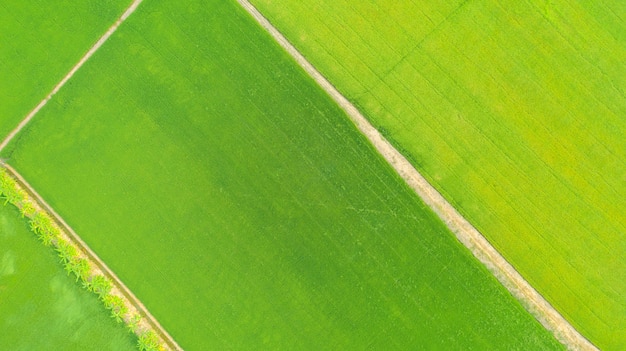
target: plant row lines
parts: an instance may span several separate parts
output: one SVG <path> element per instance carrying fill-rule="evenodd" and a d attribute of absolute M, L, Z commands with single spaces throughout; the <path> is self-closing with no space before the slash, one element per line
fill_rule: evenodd
<path fill-rule="evenodd" d="M 145 323 L 142 317 L 132 305 L 114 286 L 111 280 L 107 277 L 101 271 L 76 244 L 69 239 L 68 235 L 64 233 L 51 217 L 37 202 L 33 200 L 14 178 L 9 174 L 5 168 L 0 168 L 0 194 L 5 200 L 4 204 L 11 204 L 17 207 L 22 217 L 29 220 L 30 229 L 45 246 L 53 248 L 56 252 L 66 272 L 75 277 L 77 283 L 80 282 L 85 289 L 97 295 L 99 299 L 110 312 L 112 317 L 119 323 L 124 323 L 130 332 L 134 333 L 138 339 L 137 347 L 142 351 L 159 351 L 166 350 L 157 333 Z"/>

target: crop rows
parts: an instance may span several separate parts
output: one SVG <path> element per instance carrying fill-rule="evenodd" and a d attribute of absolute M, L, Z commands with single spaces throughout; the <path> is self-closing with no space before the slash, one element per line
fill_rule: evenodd
<path fill-rule="evenodd" d="M 287 1 L 278 6 L 270 1 L 252 1 L 335 86 L 354 103 L 442 194 L 491 241 L 496 248 L 578 329 L 600 347 L 623 349 L 626 308 L 624 249 L 626 190 L 623 183 L 626 125 L 621 117 L 626 111 L 623 61 L 626 51 L 620 41 L 626 31 L 622 18 L 623 7 L 617 2 L 524 1 L 505 6 L 493 1 L 471 2 L 415 2 Z"/>
<path fill-rule="evenodd" d="M 329 349 L 500 348 L 560 349 L 560 345 L 452 235 L 364 138 L 344 114 L 236 2 L 215 0 L 180 2 L 145 1 L 37 115 L 1 154 L 64 218 L 185 349 Z M 140 348 L 157 348 L 155 335 L 139 321 L 138 315 L 81 250 L 66 239 L 51 216 L 45 215 L 5 173 L 1 192 L 20 209 L 41 241 L 56 250 L 66 270 L 82 285 L 96 293 L 115 319 L 137 332 Z M 446 4 L 442 20 L 455 8 Z"/>

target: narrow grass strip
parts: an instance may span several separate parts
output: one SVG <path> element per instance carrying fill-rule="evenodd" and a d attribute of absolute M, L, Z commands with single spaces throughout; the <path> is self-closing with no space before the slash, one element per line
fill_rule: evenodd
<path fill-rule="evenodd" d="M 89 291 L 94 293 L 111 313 L 111 317 L 119 323 L 124 323 L 128 329 L 138 337 L 138 347 L 140 351 L 183 350 L 134 295 L 108 267 L 95 254 L 62 219 L 13 168 L 6 164 L 0 170 L 0 194 L 5 200 L 5 204 L 10 203 L 18 208 L 22 216 L 29 220 L 30 228 L 43 244 L 55 250 L 68 275 L 73 275 L 77 282 L 81 282 L 82 286 Z"/>
<path fill-rule="evenodd" d="M 52 98 L 94 54 L 111 36 L 126 19 L 136 10 L 143 0 L 134 0 L 131 4 L 121 16 L 87 52 L 78 62 L 41 102 L 21 121 L 15 129 L 11 131 L 7 137 L 0 144 L 0 151 L 2 151 L 13 139 Z"/>
<path fill-rule="evenodd" d="M 361 114 L 359 110 L 342 95 L 267 19 L 247 0 L 237 0 L 242 7 L 263 27 L 330 96 L 346 113 L 359 130 L 364 134 L 377 150 L 418 195 L 441 219 L 456 236 L 458 240 L 470 250 L 475 257 L 485 265 L 512 295 L 516 297 L 531 314 L 547 329 L 552 332 L 559 341 L 571 350 L 598 350 L 593 344 L 582 335 L 537 291 L 518 273 L 515 269 L 488 241 L 477 229 L 470 223 L 423 177 L 401 153 L 391 145 L 373 125 Z"/>

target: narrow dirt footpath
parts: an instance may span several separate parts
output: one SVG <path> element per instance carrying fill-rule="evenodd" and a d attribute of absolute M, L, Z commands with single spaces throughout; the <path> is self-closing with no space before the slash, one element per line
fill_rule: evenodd
<path fill-rule="evenodd" d="M 43 199 L 26 181 L 17 171 L 7 164 L 2 164 L 24 190 L 36 201 L 37 206 L 49 213 L 61 231 L 65 239 L 75 244 L 87 257 L 96 273 L 101 274 L 110 279 L 113 284 L 113 292 L 124 299 L 131 312 L 138 313 L 143 319 L 158 335 L 169 350 L 183 350 L 150 313 L 142 303 L 88 246 L 74 231 Z M 120 17 L 107 30 L 98 40 L 72 68 L 53 89 L 8 135 L 0 144 L 1 152 L 13 139 L 73 76 L 102 46 L 128 17 L 134 13 L 143 0 L 134 0 Z"/>
<path fill-rule="evenodd" d="M 10 142 L 32 119 L 50 100 L 73 76 L 111 36 L 118 28 L 137 8 L 143 0 L 134 0 L 122 15 L 88 51 L 78 62 L 41 102 L 23 119 L 15 129 L 11 131 L 7 137 L 0 144 L 0 151 L 2 151 Z"/>
<path fill-rule="evenodd" d="M 432 210 L 444 221 L 447 226 L 456 236 L 496 277 L 524 306 L 542 325 L 553 333 L 558 340 L 572 350 L 598 350 L 584 337 L 547 302 L 505 259 L 472 224 L 467 221 L 410 163 L 401 153 L 397 151 L 343 95 L 307 61 L 305 57 L 247 0 L 237 0 L 242 7 L 262 26 L 333 99 L 348 115 L 352 121 L 396 171 Z"/>
<path fill-rule="evenodd" d="M 102 275 L 109 279 L 113 284 L 113 288 L 112 292 L 121 297 L 125 300 L 125 304 L 129 307 L 131 314 L 135 313 L 139 314 L 149 327 L 157 333 L 169 350 L 183 350 L 150 313 L 137 297 L 133 294 L 117 276 L 87 245 L 61 217 L 55 212 L 17 171 L 7 164 L 2 165 L 13 178 L 17 181 L 18 185 L 28 193 L 29 197 L 36 202 L 36 206 L 50 214 L 56 225 L 61 230 L 61 234 L 64 239 L 74 244 L 83 252 L 90 263 L 93 273 Z"/>

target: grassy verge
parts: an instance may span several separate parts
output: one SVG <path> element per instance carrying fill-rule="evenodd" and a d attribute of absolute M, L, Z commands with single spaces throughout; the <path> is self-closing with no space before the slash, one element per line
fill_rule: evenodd
<path fill-rule="evenodd" d="M 138 338 L 137 345 L 140 350 L 153 351 L 164 350 L 161 341 L 155 332 L 143 323 L 142 318 L 136 311 L 130 311 L 128 302 L 108 277 L 91 262 L 87 254 L 69 238 L 42 207 L 28 195 L 27 190 L 20 186 L 16 180 L 8 174 L 7 170 L 3 168 L 0 171 L 0 194 L 5 200 L 5 204 L 11 204 L 18 209 L 22 217 L 28 219 L 30 229 L 43 245 L 54 249 L 67 274 L 75 277 L 77 283 L 81 284 L 83 288 L 95 294 L 118 323 L 124 323 L 132 333 L 136 334 Z"/>
<path fill-rule="evenodd" d="M 147 2 L 131 17 L 40 114 L 8 155 L 13 164 L 132 290 L 185 349 L 390 349 L 443 348 L 472 349 L 514 348 L 559 349 L 559 345 L 466 250 L 369 145 L 341 111 L 236 3 L 223 1 Z"/>
<path fill-rule="evenodd" d="M 20 350 L 43 351 L 54 350 L 77 351 L 92 350 L 129 351 L 136 350 L 137 338 L 111 319 L 96 296 L 77 286 L 74 280 L 68 277 L 58 259 L 57 253 L 53 250 L 45 248 L 30 230 L 28 222 L 21 217 L 17 208 L 13 206 L 0 206 L 0 328 L 2 332 L 0 339 L 0 350 Z"/>
<path fill-rule="evenodd" d="M 626 123 L 622 117 L 626 112 L 624 70 L 626 24 L 617 15 L 625 10 L 620 2 L 521 1 L 504 7 L 496 1 L 428 1 L 422 2 L 346 1 L 285 1 L 253 0 L 258 7 L 316 67 L 376 125 L 459 211 L 474 224 L 532 285 L 582 333 L 601 348 L 618 349 L 626 348 L 626 265 L 622 259 L 626 254 L 626 187 L 623 179 L 626 172 Z"/>

